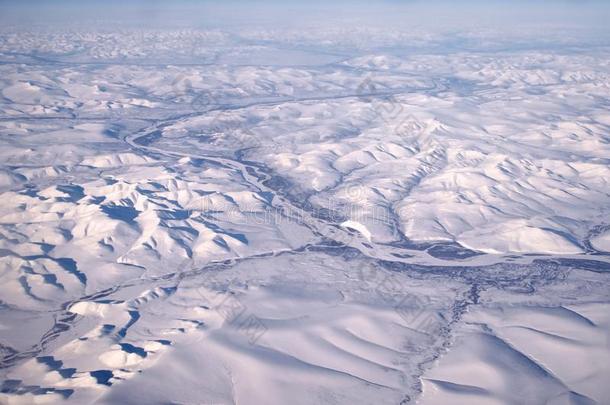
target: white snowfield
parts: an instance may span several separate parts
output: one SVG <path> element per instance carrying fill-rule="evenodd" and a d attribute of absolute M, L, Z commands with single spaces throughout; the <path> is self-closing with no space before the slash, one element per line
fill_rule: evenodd
<path fill-rule="evenodd" d="M 64 403 L 75 404 L 609 404 L 610 392 L 610 34 L 575 11 L 571 24 L 502 24 L 494 19 L 475 32 L 461 25 L 444 29 L 402 18 L 404 10 L 422 10 L 416 5 L 384 7 L 341 21 L 315 14 L 289 25 L 267 5 L 246 24 L 220 6 L 206 6 L 202 23 L 186 24 L 179 5 L 167 6 L 163 27 L 114 16 L 102 27 L 103 13 L 88 24 L 51 20 L 29 25 L 0 8 L 0 404 Z"/>

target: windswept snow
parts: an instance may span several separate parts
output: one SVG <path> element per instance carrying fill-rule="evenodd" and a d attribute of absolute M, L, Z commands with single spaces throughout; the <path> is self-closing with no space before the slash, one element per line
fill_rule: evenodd
<path fill-rule="evenodd" d="M 338 6 L 245 6 L 243 15 L 219 5 L 172 4 L 140 25 L 133 10 L 93 8 L 71 22 L 73 9 L 61 4 L 55 17 L 22 14 L 29 8 L 0 6 L 0 258 L 0 403 L 369 404 L 377 403 L 584 404 L 608 402 L 610 310 L 610 70 L 606 8 L 565 6 L 546 18 L 470 4 L 465 8 L 480 28 L 412 2 L 375 8 Z M 440 13 L 434 23 L 423 17 L 427 13 Z"/>

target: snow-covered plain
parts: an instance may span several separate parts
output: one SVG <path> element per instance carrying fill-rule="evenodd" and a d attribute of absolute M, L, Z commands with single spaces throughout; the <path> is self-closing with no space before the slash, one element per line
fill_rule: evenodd
<path fill-rule="evenodd" d="M 150 404 L 409 404 L 610 404 L 610 90 L 610 32 L 601 24 L 608 9 L 568 9 L 566 18 L 504 20 L 502 12 L 471 16 L 478 26 L 438 15 L 443 28 L 418 18 L 418 4 L 352 11 L 332 20 L 338 8 L 276 12 L 280 5 L 264 6 L 240 20 L 228 8 L 204 8 L 200 22 L 185 4 L 150 14 L 151 23 L 133 23 L 139 9 L 123 19 L 82 9 L 78 19 L 27 20 L 28 8 L 2 9 L 0 35 L 0 403 Z"/>

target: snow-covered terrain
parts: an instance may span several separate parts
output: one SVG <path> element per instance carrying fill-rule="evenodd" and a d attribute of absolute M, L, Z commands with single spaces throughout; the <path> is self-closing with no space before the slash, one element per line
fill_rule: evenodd
<path fill-rule="evenodd" d="M 43 2 L 40 7 L 0 3 L 0 404 L 60 403 L 143 404 L 610 404 L 610 146 L 610 37 L 608 8 L 593 1 L 581 7 L 561 2 L 552 13 L 537 3 L 514 11 L 501 2 L 491 6 L 472 2 L 459 18 L 419 3 L 376 7 L 339 5 L 198 5 L 187 3 L 82 8 L 68 1 L 55 7 Z"/>

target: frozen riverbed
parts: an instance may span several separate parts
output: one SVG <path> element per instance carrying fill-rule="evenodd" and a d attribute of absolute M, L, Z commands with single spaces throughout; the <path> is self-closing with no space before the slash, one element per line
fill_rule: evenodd
<path fill-rule="evenodd" d="M 610 112 L 609 33 L 600 22 L 608 9 L 593 3 L 579 10 L 566 6 L 542 21 L 535 6 L 512 10 L 471 5 L 464 11 L 482 27 L 473 29 L 467 19 L 449 20 L 439 10 L 416 4 L 375 8 L 319 5 L 238 7 L 182 4 L 125 9 L 118 5 L 84 9 L 65 3 L 53 17 L 32 16 L 30 7 L 2 5 L 0 36 L 0 403 L 360 404 L 389 403 L 607 404 L 610 355 Z M 446 25 L 436 26 L 422 16 L 435 15 Z M 148 10 L 148 24 L 141 24 L 142 10 Z"/>

